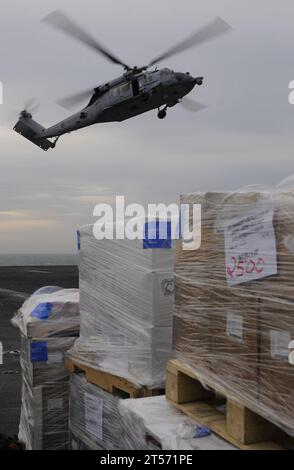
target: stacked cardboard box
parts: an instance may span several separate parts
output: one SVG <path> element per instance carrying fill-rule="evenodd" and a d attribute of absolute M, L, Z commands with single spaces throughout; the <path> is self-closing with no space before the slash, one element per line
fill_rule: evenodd
<path fill-rule="evenodd" d="M 214 380 L 215 384 L 224 387 L 230 395 L 289 430 L 294 431 L 291 393 L 294 375 L 294 369 L 287 362 L 287 342 L 293 339 L 293 328 L 294 230 L 294 191 L 222 193 L 192 194 L 182 196 L 181 202 L 187 204 L 202 204 L 202 244 L 198 251 L 183 251 L 181 242 L 177 249 L 174 348 L 177 356 L 191 365 L 199 372 Z M 272 354 L 276 350 L 283 349 L 283 354 Z"/>
<path fill-rule="evenodd" d="M 68 383 L 64 382 L 47 384 L 33 387 L 23 377 L 22 384 L 22 404 L 19 429 L 19 439 L 25 446 L 26 450 L 68 450 L 68 409 L 69 405 L 68 396 Z"/>
<path fill-rule="evenodd" d="M 156 388 L 162 387 L 164 383 L 165 365 L 171 354 L 172 346 L 172 319 L 174 299 L 174 251 L 170 245 L 148 248 L 142 240 L 97 240 L 93 234 L 93 226 L 86 226 L 80 230 L 80 258 L 79 262 L 80 284 L 81 335 L 70 354 L 94 368 L 99 368 L 107 372 L 127 378 L 136 384 Z"/>
<path fill-rule="evenodd" d="M 289 343 L 294 339 L 294 302 L 270 299 L 261 301 L 261 313 L 260 322 L 261 328 L 260 341 L 259 388 L 259 400 L 264 409 L 282 423 L 288 432 L 293 434 L 294 424 L 293 396 L 294 384 L 294 367 L 289 362 Z"/>
<path fill-rule="evenodd" d="M 228 395 L 232 394 L 242 402 L 256 400 L 257 396 L 258 373 L 259 317 L 258 311 L 259 303 L 255 297 L 243 296 L 239 289 L 231 289 L 226 287 L 220 290 L 215 289 L 211 296 L 210 306 L 211 310 L 210 316 L 211 322 L 211 345 L 210 368 L 217 383 L 218 383 L 227 390 Z"/>
<path fill-rule="evenodd" d="M 185 361 L 193 363 L 197 363 L 199 370 L 205 371 L 210 368 L 212 351 L 212 332 L 211 309 L 210 301 L 213 294 L 213 289 L 200 284 L 192 283 L 177 276 L 176 286 L 175 307 L 173 338 L 174 348 L 175 352 L 180 351 L 182 356 L 185 357 Z M 193 348 L 190 347 L 193 343 Z"/>
<path fill-rule="evenodd" d="M 24 443 L 27 450 L 64 450 L 68 448 L 68 411 L 69 401 L 68 376 L 63 364 L 65 353 L 73 344 L 79 332 L 79 293 L 77 289 L 65 290 L 57 288 L 47 287 L 39 290 L 26 301 L 12 321 L 21 330 L 22 345 L 20 358 L 22 374 L 22 404 L 19 431 L 19 440 Z"/>

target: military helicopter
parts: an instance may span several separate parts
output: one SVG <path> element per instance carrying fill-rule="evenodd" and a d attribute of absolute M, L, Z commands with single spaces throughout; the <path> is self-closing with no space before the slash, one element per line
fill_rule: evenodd
<path fill-rule="evenodd" d="M 14 130 L 45 151 L 55 147 L 60 136 L 97 123 L 121 122 L 152 110 L 158 110 L 158 119 L 164 119 L 167 114 L 167 109 L 181 103 L 190 111 L 195 112 L 202 110 L 205 106 L 184 97 L 191 92 L 196 85 L 201 86 L 203 82 L 203 77 L 194 78 L 190 73 L 175 72 L 167 68 L 160 69 L 154 68 L 157 63 L 223 34 L 232 28 L 222 19 L 218 17 L 186 39 L 151 61 L 148 65 L 139 67 L 132 67 L 123 62 L 92 37 L 63 12 L 59 11 L 54 11 L 44 18 L 44 22 L 77 40 L 102 55 L 113 63 L 124 67 L 124 72 L 122 76 L 90 90 L 86 90 L 58 101 L 59 104 L 68 109 L 84 101 L 89 100 L 87 105 L 83 109 L 49 128 L 45 128 L 32 119 L 32 114 L 27 110 L 22 111 Z"/>

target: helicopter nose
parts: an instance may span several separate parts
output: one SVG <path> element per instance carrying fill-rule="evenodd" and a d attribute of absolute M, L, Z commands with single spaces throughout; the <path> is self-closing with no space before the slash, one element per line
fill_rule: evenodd
<path fill-rule="evenodd" d="M 195 78 L 196 77 L 191 76 L 189 72 L 185 73 L 175 73 L 177 81 L 184 83 L 187 85 L 195 87 L 194 86 L 196 85 L 201 86 L 203 83 L 203 77 L 199 77 Z"/>
<path fill-rule="evenodd" d="M 204 78 L 202 77 L 198 77 L 194 79 L 194 83 L 199 86 L 201 86 L 203 83 Z"/>
<path fill-rule="evenodd" d="M 198 77 L 196 78 L 191 76 L 190 73 L 187 72 L 186 75 L 187 78 L 189 83 L 193 83 L 194 87 L 196 85 L 201 86 L 203 83 L 204 78 L 202 77 Z"/>

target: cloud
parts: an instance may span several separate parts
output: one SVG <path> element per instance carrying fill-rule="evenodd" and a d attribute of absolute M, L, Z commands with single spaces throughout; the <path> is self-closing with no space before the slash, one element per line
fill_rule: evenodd
<path fill-rule="evenodd" d="M 9 232 L 18 231 L 22 233 L 27 231 L 31 232 L 32 230 L 39 229 L 47 229 L 51 227 L 55 227 L 58 225 L 57 221 L 52 221 L 45 219 L 43 220 L 28 219 L 24 220 L 15 220 L 7 221 L 9 220 L 4 221 L 0 220 L 0 226 L 1 236 L 3 232 Z"/>
<path fill-rule="evenodd" d="M 3 220 L 18 219 L 22 219 L 26 217 L 26 213 L 25 212 L 17 211 L 0 211 L 0 221 Z"/>

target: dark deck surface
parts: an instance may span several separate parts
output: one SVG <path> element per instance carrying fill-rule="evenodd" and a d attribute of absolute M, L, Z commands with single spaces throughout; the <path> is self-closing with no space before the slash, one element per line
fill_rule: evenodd
<path fill-rule="evenodd" d="M 65 267 L 61 266 L 45 266 L 40 267 L 0 267 L 0 340 L 3 344 L 4 353 L 4 364 L 0 366 L 0 432 L 11 436 L 18 433 L 18 427 L 20 407 L 20 398 L 21 380 L 18 354 L 12 352 L 20 349 L 19 331 L 11 325 L 10 321 L 14 313 L 22 304 L 26 297 L 41 287 L 46 286 L 58 286 L 68 288 L 73 288 L 78 287 L 78 268 L 74 266 L 69 266 Z"/>

